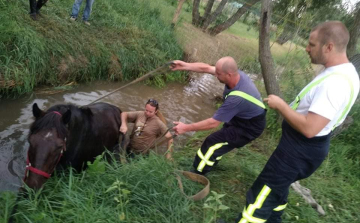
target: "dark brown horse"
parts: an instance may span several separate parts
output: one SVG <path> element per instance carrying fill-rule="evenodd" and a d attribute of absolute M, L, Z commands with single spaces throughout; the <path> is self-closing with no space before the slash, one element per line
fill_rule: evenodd
<path fill-rule="evenodd" d="M 86 165 L 86 161 L 93 161 L 95 157 L 101 154 L 106 148 L 112 152 L 118 144 L 119 134 L 119 128 L 121 124 L 121 119 L 120 117 L 121 111 L 118 107 L 105 103 L 98 103 L 85 107 L 79 107 L 72 105 L 54 105 L 45 112 L 39 109 L 35 102 L 33 105 L 33 113 L 35 120 L 30 129 L 30 133 L 28 139 L 30 145 L 28 150 L 26 171 L 24 181 L 30 188 L 37 189 L 41 187 L 51 175 L 55 169 L 62 169 L 69 166 L 80 172 Z"/>

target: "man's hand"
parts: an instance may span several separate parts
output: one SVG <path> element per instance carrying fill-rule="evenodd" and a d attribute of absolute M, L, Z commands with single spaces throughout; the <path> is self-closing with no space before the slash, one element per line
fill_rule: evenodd
<path fill-rule="evenodd" d="M 181 122 L 173 122 L 173 124 L 177 126 L 173 127 L 173 131 L 174 130 L 176 135 L 180 135 L 187 132 L 187 124 L 185 124 Z"/>
<path fill-rule="evenodd" d="M 187 64 L 186 62 L 178 60 L 174 60 L 170 65 L 170 69 L 173 71 L 180 70 L 184 70 Z"/>
<path fill-rule="evenodd" d="M 264 101 L 265 102 L 269 105 L 269 107 L 276 110 L 280 110 L 284 105 L 287 106 L 286 102 L 284 100 L 279 97 L 275 95 L 269 95 L 268 98 L 265 98 Z"/>
<path fill-rule="evenodd" d="M 119 130 L 121 133 L 126 134 L 128 129 L 127 125 L 123 125 L 125 124 L 121 125 L 120 129 Z"/>

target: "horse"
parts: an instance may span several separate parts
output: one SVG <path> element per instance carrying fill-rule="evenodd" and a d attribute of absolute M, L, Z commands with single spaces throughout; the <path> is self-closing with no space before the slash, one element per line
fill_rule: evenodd
<path fill-rule="evenodd" d="M 95 157 L 102 154 L 106 148 L 111 152 L 116 152 L 120 133 L 119 129 L 121 125 L 121 110 L 116 106 L 105 103 L 96 103 L 88 106 L 80 107 L 71 104 L 65 105 L 64 104 L 52 106 L 45 112 L 40 109 L 36 103 L 34 103 L 32 109 L 35 119 L 30 128 L 30 132 L 28 137 L 29 147 L 27 156 L 25 177 L 24 182 L 27 186 L 33 189 L 39 189 L 50 177 L 54 170 L 62 170 L 70 166 L 77 171 L 83 170 L 87 165 L 87 161 L 94 161 Z"/>

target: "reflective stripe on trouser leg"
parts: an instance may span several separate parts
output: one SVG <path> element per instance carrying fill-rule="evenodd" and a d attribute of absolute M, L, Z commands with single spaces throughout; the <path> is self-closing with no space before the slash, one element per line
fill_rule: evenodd
<path fill-rule="evenodd" d="M 264 185 L 262 189 L 258 195 L 256 199 L 254 204 L 249 204 L 249 206 L 243 210 L 242 215 L 242 217 L 239 223 L 262 223 L 266 221 L 266 219 L 262 219 L 254 217 L 253 215 L 256 209 L 260 209 L 262 206 L 267 197 L 271 191 L 271 188 L 267 187 L 269 186 Z"/>
<path fill-rule="evenodd" d="M 276 211 L 281 211 L 285 209 L 287 205 L 287 203 L 283 205 L 280 205 L 272 210 Z"/>
<path fill-rule="evenodd" d="M 197 171 L 202 172 L 204 168 L 206 165 L 211 166 L 213 166 L 215 162 L 211 161 L 210 160 L 211 156 L 214 154 L 215 150 L 219 149 L 220 148 L 225 145 L 228 145 L 227 141 L 226 143 L 218 143 L 210 147 L 209 148 L 206 153 L 205 156 L 202 152 L 201 149 L 198 150 L 197 155 L 201 160 L 198 166 L 196 167 Z"/>

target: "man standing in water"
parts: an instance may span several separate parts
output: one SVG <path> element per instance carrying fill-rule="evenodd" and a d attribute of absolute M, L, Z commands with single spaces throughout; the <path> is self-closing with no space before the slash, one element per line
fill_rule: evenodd
<path fill-rule="evenodd" d="M 201 147 L 197 152 L 193 164 L 194 172 L 200 174 L 206 174 L 217 164 L 224 154 L 235 148 L 239 148 L 244 146 L 261 135 L 265 127 L 266 123 L 265 117 L 266 113 L 265 107 L 261 100 L 261 95 L 252 81 L 245 73 L 239 70 L 235 61 L 232 57 L 224 57 L 217 61 L 215 66 L 203 63 L 188 63 L 176 60 L 171 65 L 172 70 L 181 70 L 192 71 L 202 73 L 208 73 L 216 76 L 220 82 L 225 84 L 225 88 L 223 94 L 225 101 L 212 117 L 199 122 L 189 124 L 185 124 L 181 122 L 173 122 L 177 125 L 173 128 L 177 134 L 181 134 L 191 131 L 198 131 L 216 128 L 221 122 L 225 122 L 224 126 L 218 131 L 208 136 L 203 143 Z"/>
<path fill-rule="evenodd" d="M 246 206 L 236 221 L 240 223 L 257 222 L 277 223 L 281 221 L 281 215 L 287 204 L 287 199 L 290 185 L 294 182 L 308 177 L 319 167 L 327 155 L 329 148 L 331 131 L 342 123 L 356 99 L 359 91 L 359 78 L 354 66 L 349 61 L 346 54 L 346 50 L 349 39 L 349 33 L 344 24 L 338 21 L 329 21 L 318 25 L 311 32 L 306 50 L 310 57 L 312 63 L 324 65 L 326 69 L 303 89 L 290 106 L 276 95 L 270 95 L 264 101 L 268 103 L 269 107 L 278 111 L 284 118 L 282 126 L 282 136 L 279 144 L 262 171 L 248 192 L 246 198 Z"/>

